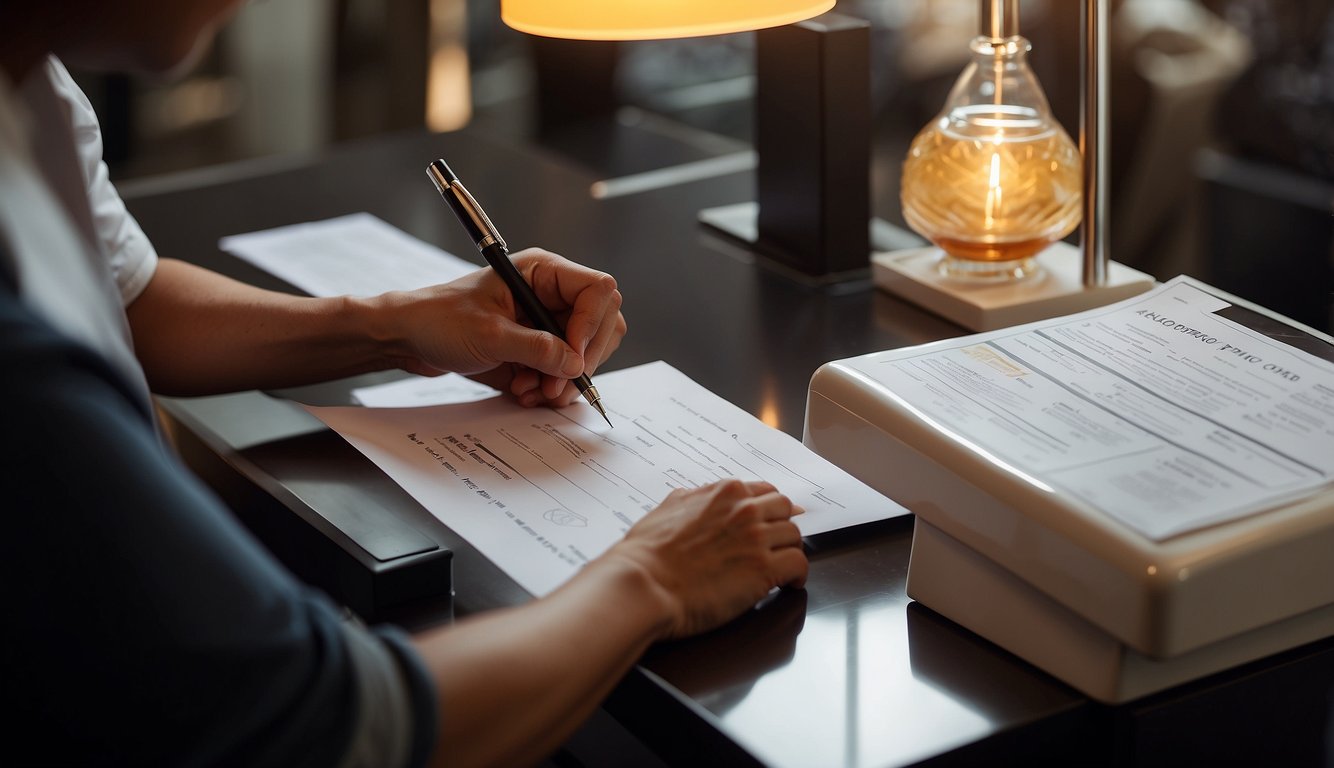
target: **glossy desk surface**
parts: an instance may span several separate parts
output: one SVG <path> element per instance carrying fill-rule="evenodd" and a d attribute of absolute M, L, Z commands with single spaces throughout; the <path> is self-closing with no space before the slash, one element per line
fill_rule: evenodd
<path fill-rule="evenodd" d="M 424 175 L 428 161 L 442 156 L 462 175 L 514 248 L 539 244 L 617 276 L 630 331 L 609 369 L 663 358 L 710 389 L 779 428 L 800 438 L 808 377 L 824 361 L 956 335 L 959 329 L 861 284 L 832 289 L 810 288 L 751 262 L 745 252 L 715 239 L 696 224 L 697 209 L 751 198 L 751 175 L 742 173 L 609 200 L 593 200 L 588 191 L 597 174 L 529 148 L 508 146 L 478 135 L 412 133 L 344 147 L 325 155 L 290 161 L 232 166 L 124 186 L 131 209 L 163 255 L 191 260 L 258 284 L 280 286 L 273 278 L 216 251 L 222 236 L 364 210 L 467 259 L 480 260 Z M 807 590 L 782 594 L 770 604 L 707 636 L 654 648 L 607 702 L 607 709 L 661 755 L 690 764 L 758 761 L 782 766 L 896 766 L 952 753 L 1006 759 L 1027 753 L 1054 756 L 1083 736 L 1090 704 L 1073 690 L 915 604 L 904 595 L 912 521 L 902 519 L 809 539 L 811 571 Z M 525 601 L 528 595 L 336 436 L 291 403 L 253 392 L 217 398 L 167 401 L 165 408 L 240 456 L 256 484 L 297 504 L 377 505 L 455 551 L 455 611 L 464 614 Z M 297 392 L 308 400 L 332 403 L 345 398 L 346 382 Z M 404 615 L 410 626 L 446 619 L 427 607 Z"/>

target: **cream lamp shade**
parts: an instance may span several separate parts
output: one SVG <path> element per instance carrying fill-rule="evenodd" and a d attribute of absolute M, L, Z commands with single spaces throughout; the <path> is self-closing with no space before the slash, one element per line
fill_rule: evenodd
<path fill-rule="evenodd" d="M 512 28 L 531 34 L 550 37 L 595 40 L 637 40 L 687 37 L 747 31 L 786 24 L 807 19 L 831 9 L 836 0 L 501 0 L 502 20 Z"/>

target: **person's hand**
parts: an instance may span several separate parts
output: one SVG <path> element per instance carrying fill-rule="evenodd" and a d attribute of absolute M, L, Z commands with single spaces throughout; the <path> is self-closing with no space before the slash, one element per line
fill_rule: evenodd
<path fill-rule="evenodd" d="M 379 298 L 390 311 L 394 331 L 385 332 L 395 350 L 391 355 L 396 366 L 410 372 L 429 376 L 451 371 L 467 375 L 490 386 L 512 393 L 522 405 L 568 405 L 580 395 L 570 380 L 582 373 L 592 375 L 619 345 L 627 327 L 620 310 L 622 298 L 612 277 L 540 249 L 527 249 L 513 256 L 513 261 L 541 301 L 564 327 L 568 344 L 557 337 L 531 327 L 516 306 L 510 291 L 493 269 L 480 269 L 449 283 L 412 292 L 388 294 Z"/>
<path fill-rule="evenodd" d="M 638 522 L 606 556 L 626 559 L 647 572 L 670 619 L 665 637 L 679 638 L 717 627 L 755 605 L 776 586 L 803 587 L 809 566 L 803 551 L 800 532 L 790 518 L 802 511 L 767 482 L 728 480 L 694 489 L 673 491 L 662 504 Z"/>

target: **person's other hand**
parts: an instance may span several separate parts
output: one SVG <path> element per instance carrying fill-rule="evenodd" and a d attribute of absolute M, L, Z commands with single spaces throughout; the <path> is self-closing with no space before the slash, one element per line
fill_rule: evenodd
<path fill-rule="evenodd" d="M 622 298 L 613 277 L 534 247 L 515 254 L 512 259 L 537 296 L 565 328 L 567 343 L 548 333 L 532 328 L 515 304 L 511 292 L 493 269 L 480 269 L 449 283 L 406 293 L 394 293 L 379 297 L 390 310 L 394 329 L 384 335 L 399 340 L 391 345 L 394 365 L 410 372 L 430 376 L 453 371 L 514 395 L 522 405 L 568 405 L 580 395 L 570 380 L 582 373 L 590 375 L 616 350 L 628 327 L 620 311 Z"/>
<path fill-rule="evenodd" d="M 665 636 L 677 639 L 719 626 L 757 603 L 776 586 L 803 587 L 809 566 L 803 550 L 800 531 L 790 518 L 802 511 L 767 482 L 728 480 L 698 488 L 673 491 L 662 504 L 633 526 L 624 539 L 608 551 L 608 556 L 626 558 L 648 573 L 670 619 Z"/>

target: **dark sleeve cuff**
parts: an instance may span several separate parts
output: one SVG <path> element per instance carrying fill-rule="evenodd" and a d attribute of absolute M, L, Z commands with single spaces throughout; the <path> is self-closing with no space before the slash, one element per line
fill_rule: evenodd
<path fill-rule="evenodd" d="M 408 766 L 418 767 L 426 765 L 439 737 L 440 721 L 440 711 L 434 682 L 423 660 L 411 643 L 406 633 L 396 627 L 382 625 L 373 628 L 373 632 L 382 639 L 399 664 L 411 698 L 413 715 L 411 748 Z"/>

